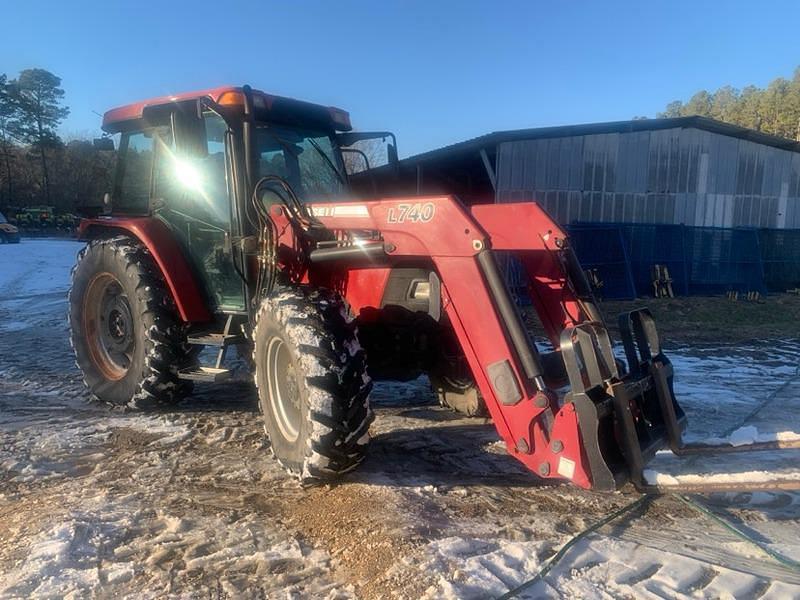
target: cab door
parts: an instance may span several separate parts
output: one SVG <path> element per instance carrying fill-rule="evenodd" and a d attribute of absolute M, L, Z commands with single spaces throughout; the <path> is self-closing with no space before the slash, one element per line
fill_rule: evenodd
<path fill-rule="evenodd" d="M 232 251 L 232 203 L 234 183 L 231 177 L 230 152 L 226 142 L 227 125 L 220 116 L 212 112 L 203 113 L 202 118 L 177 112 L 173 115 L 170 140 L 166 136 L 158 137 L 155 149 L 153 201 L 156 214 L 170 226 L 182 242 L 187 255 L 208 292 L 209 300 L 217 312 L 241 312 L 245 310 L 244 283 L 234 265 Z"/>

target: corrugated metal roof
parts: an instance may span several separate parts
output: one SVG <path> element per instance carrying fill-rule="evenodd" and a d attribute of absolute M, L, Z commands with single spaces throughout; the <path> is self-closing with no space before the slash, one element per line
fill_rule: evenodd
<path fill-rule="evenodd" d="M 484 148 L 493 147 L 502 142 L 536 139 L 577 136 L 610 133 L 620 133 L 659 130 L 677 128 L 694 128 L 751 141 L 765 145 L 800 153 L 800 142 L 794 141 L 708 118 L 696 116 L 674 118 L 646 119 L 525 129 L 498 131 L 405 158 L 402 163 L 412 164 L 452 157 L 461 153 L 477 151 Z"/>
<path fill-rule="evenodd" d="M 496 202 L 507 202 L 534 199 L 562 225 L 577 221 L 682 224 L 695 226 L 800 228 L 800 153 L 693 127 L 674 128 L 502 141 L 496 147 Z M 434 162 L 440 164 L 458 161 L 451 159 Z"/>

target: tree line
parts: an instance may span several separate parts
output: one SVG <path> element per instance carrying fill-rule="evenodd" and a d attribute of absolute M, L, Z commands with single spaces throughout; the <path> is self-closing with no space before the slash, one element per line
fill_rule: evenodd
<path fill-rule="evenodd" d="M 686 103 L 679 100 L 669 103 L 657 117 L 674 117 L 698 115 L 712 118 L 789 139 L 800 141 L 800 66 L 795 70 L 792 79 L 780 77 L 774 79 L 764 88 L 752 85 L 739 89 L 729 86 L 724 86 L 713 92 L 703 90 L 696 92 Z"/>
<path fill-rule="evenodd" d="M 65 94 L 59 77 L 44 69 L 34 68 L 21 71 L 14 80 L 0 73 L 0 212 L 8 213 L 18 208 L 40 205 L 55 207 L 58 213 L 74 212 L 76 206 L 90 199 L 100 197 L 109 187 L 113 157 L 111 153 L 95 149 L 92 140 L 82 139 L 63 140 L 58 134 L 58 128 L 70 112 L 64 101 Z"/>

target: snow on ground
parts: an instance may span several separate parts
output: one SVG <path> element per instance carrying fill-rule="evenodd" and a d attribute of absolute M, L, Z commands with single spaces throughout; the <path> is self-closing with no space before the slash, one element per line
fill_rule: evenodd
<path fill-rule="evenodd" d="M 303 489 L 287 477 L 268 454 L 248 375 L 242 371 L 234 383 L 221 387 L 199 386 L 195 395 L 173 409 L 155 413 L 124 412 L 87 403 L 68 345 L 65 317 L 68 274 L 80 245 L 70 241 L 25 240 L 18 246 L 0 246 L 0 598 L 115 596 L 198 598 L 318 598 L 483 598 L 496 596 L 532 577 L 567 540 L 604 516 L 637 498 L 631 490 L 609 495 L 592 494 L 566 485 L 544 485 L 505 454 L 490 423 L 479 419 L 460 419 L 434 405 L 426 380 L 375 386 L 376 419 L 368 461 L 339 485 Z M 612 523 L 578 543 L 546 577 L 522 597 L 574 597 L 783 598 L 800 596 L 800 573 L 781 566 L 671 497 L 653 499 L 629 519 Z M 800 344 L 755 341 L 746 347 L 672 347 L 677 393 L 690 416 L 689 435 L 696 439 L 764 440 L 783 432 L 798 433 L 800 399 L 795 386 Z M 703 502 L 776 551 L 800 560 L 800 494 L 759 492 L 714 495 Z M 766 452 L 759 461 L 775 459 Z"/>
<path fill-rule="evenodd" d="M 723 439 L 718 443 L 723 444 L 728 444 L 735 447 L 756 443 L 775 442 L 796 442 L 800 441 L 800 434 L 792 431 L 780 431 L 768 433 L 760 433 L 757 427 L 750 425 L 737 428 L 727 439 Z"/>

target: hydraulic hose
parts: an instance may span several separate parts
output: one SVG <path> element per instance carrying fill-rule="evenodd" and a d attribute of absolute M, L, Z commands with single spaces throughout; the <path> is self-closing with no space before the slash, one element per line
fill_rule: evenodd
<path fill-rule="evenodd" d="M 590 534 L 596 531 L 605 525 L 617 519 L 634 511 L 643 505 L 652 496 L 648 495 L 643 495 L 633 502 L 621 508 L 592 525 L 575 536 L 565 543 L 557 553 L 547 561 L 547 562 L 535 576 L 500 596 L 497 600 L 508 600 L 517 596 L 523 591 L 531 587 L 543 579 L 574 545 Z"/>
<path fill-rule="evenodd" d="M 800 573 L 800 563 L 779 553 L 760 543 L 756 540 L 739 529 L 727 520 L 714 513 L 698 502 L 687 496 L 681 495 L 676 495 L 677 498 L 703 515 L 709 517 L 740 538 L 754 546 L 767 555 L 782 565 Z"/>
<path fill-rule="evenodd" d="M 648 500 L 658 498 L 653 495 L 643 495 L 633 502 L 621 508 L 582 531 L 565 543 L 555 555 L 551 557 L 535 576 L 500 596 L 496 600 L 508 600 L 517 596 L 525 590 L 540 582 L 577 542 L 611 522 L 636 510 Z M 715 521 L 744 541 L 756 547 L 762 552 L 783 566 L 800 573 L 800 563 L 775 551 L 760 543 L 728 521 L 687 496 L 675 494 L 675 497 L 701 514 Z"/>

